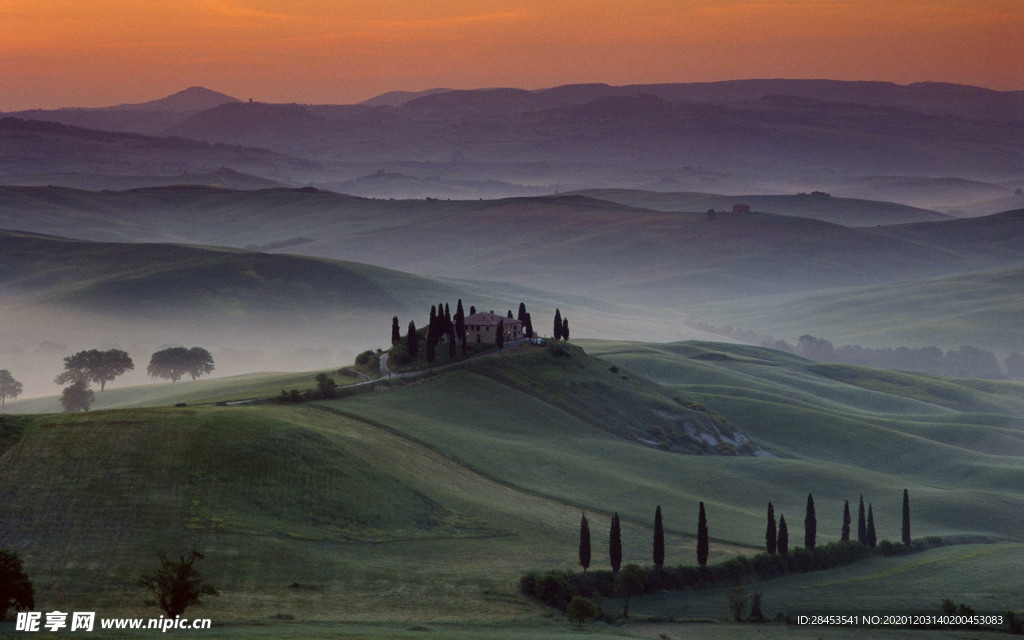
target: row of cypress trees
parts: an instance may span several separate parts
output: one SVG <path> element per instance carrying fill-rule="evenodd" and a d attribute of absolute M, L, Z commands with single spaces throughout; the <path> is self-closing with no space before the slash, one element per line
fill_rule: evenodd
<path fill-rule="evenodd" d="M 622 562 L 621 522 L 618 513 L 613 513 L 609 534 L 609 560 L 612 571 L 616 573 L 620 570 Z M 698 536 L 696 554 L 698 563 L 701 567 L 707 565 L 709 550 L 709 542 L 706 512 L 704 503 L 700 501 L 698 519 Z M 665 558 L 665 540 L 662 514 L 660 505 L 658 505 L 655 514 L 653 550 L 653 558 L 654 566 L 659 568 L 664 566 Z M 579 563 L 585 572 L 591 565 L 591 538 L 588 518 L 585 513 L 581 517 L 579 548 Z"/>
<path fill-rule="evenodd" d="M 769 503 L 767 509 L 767 523 L 765 537 L 766 549 L 769 554 L 784 554 L 788 552 L 788 527 L 782 514 L 776 526 L 773 503 Z M 875 527 L 872 504 L 868 503 L 866 513 L 863 495 L 860 496 L 857 536 L 857 542 L 873 549 L 878 543 Z M 805 519 L 804 546 L 808 549 L 814 549 L 816 542 L 817 522 L 812 494 L 808 494 Z M 904 488 L 902 514 L 902 541 L 905 546 L 911 545 L 909 495 L 908 490 Z M 843 522 L 841 530 L 841 541 L 850 541 L 852 519 L 850 513 L 849 499 L 844 502 Z"/>
<path fill-rule="evenodd" d="M 770 501 L 767 508 L 766 551 L 770 554 L 787 554 L 789 549 L 789 534 L 784 515 L 780 515 L 777 525 L 773 505 Z M 874 550 L 877 542 L 872 504 L 868 504 L 866 513 L 864 499 L 860 496 L 857 536 L 857 542 Z M 618 573 L 622 563 L 622 547 L 620 515 L 613 513 L 609 534 L 609 560 L 612 571 Z M 699 505 L 696 554 L 698 565 L 707 566 L 709 551 L 709 539 L 705 506 L 702 500 Z M 655 510 L 653 541 L 653 565 L 658 568 L 664 567 L 665 558 L 665 539 L 662 512 L 659 504 Z M 581 517 L 578 556 L 580 565 L 585 572 L 591 565 L 592 551 L 589 521 L 585 513 Z M 804 546 L 812 551 L 816 545 L 817 523 L 813 494 L 808 494 L 804 524 Z M 904 489 L 902 516 L 902 541 L 905 546 L 911 545 L 909 497 L 908 489 Z M 841 541 L 850 541 L 852 523 L 848 499 L 844 505 L 843 523 L 841 531 Z"/>

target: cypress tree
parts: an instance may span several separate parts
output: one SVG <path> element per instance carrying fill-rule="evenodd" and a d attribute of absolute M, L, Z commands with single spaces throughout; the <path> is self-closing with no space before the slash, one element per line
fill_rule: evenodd
<path fill-rule="evenodd" d="M 505 316 L 509 319 L 514 319 L 511 309 L 510 309 L 508 310 L 507 311 L 507 316 Z"/>
<path fill-rule="evenodd" d="M 447 339 L 448 345 L 448 355 L 450 361 L 454 361 L 456 356 L 456 339 L 455 330 L 453 326 L 449 327 Z"/>
<path fill-rule="evenodd" d="M 902 524 L 902 541 L 904 545 L 908 546 L 911 544 L 910 521 L 910 516 L 909 497 L 908 490 L 904 488 L 903 497 Z"/>
<path fill-rule="evenodd" d="M 496 328 L 496 344 L 501 351 L 505 342 L 505 337 L 504 322 L 500 318 L 498 324 Z"/>
<path fill-rule="evenodd" d="M 862 544 L 867 544 L 867 534 L 864 503 L 862 494 L 860 500 L 858 522 L 858 526 L 857 541 Z"/>
<path fill-rule="evenodd" d="M 777 552 L 782 555 L 788 554 L 788 529 L 783 514 L 779 520 L 777 546 Z"/>
<path fill-rule="evenodd" d="M 613 572 L 617 573 L 621 567 L 622 555 L 622 547 L 620 522 L 618 514 L 614 513 L 612 518 L 609 539 L 609 554 L 610 564 Z"/>
<path fill-rule="evenodd" d="M 397 316 L 394 316 L 393 318 L 391 334 L 391 341 L 393 345 L 398 343 L 401 339 L 400 332 L 399 321 Z"/>
<path fill-rule="evenodd" d="M 447 335 L 453 327 L 452 317 L 450 311 L 448 303 L 445 303 L 444 308 L 444 318 L 445 322 L 442 333 Z"/>
<path fill-rule="evenodd" d="M 415 359 L 417 355 L 417 341 L 416 328 L 414 322 L 410 321 L 408 330 L 407 341 L 407 350 L 410 358 Z"/>
<path fill-rule="evenodd" d="M 533 333 L 532 320 L 528 311 L 526 317 L 524 321 L 524 333 L 528 339 L 533 338 Z"/>
<path fill-rule="evenodd" d="M 527 314 L 525 304 L 524 302 L 520 302 L 518 310 L 517 319 L 525 324 Z"/>
<path fill-rule="evenodd" d="M 698 530 L 698 535 L 696 553 L 699 566 L 706 566 L 709 553 L 709 544 L 708 531 L 705 508 L 702 500 L 699 507 Z"/>
<path fill-rule="evenodd" d="M 765 536 L 766 548 L 767 553 L 774 554 L 777 548 L 777 531 L 773 505 L 770 501 L 767 510 L 767 523 Z"/>
<path fill-rule="evenodd" d="M 567 317 L 564 317 L 563 319 L 562 336 L 563 340 L 568 341 L 570 337 L 569 329 L 569 325 Z"/>
<path fill-rule="evenodd" d="M 466 356 L 467 349 L 466 340 L 466 336 L 465 315 L 462 300 L 458 298 L 455 320 L 455 332 L 458 337 L 461 348 L 462 357 Z"/>
<path fill-rule="evenodd" d="M 585 572 L 589 567 L 591 562 L 591 543 L 589 525 L 585 513 L 582 516 L 580 528 L 579 555 L 579 563 Z"/>
<path fill-rule="evenodd" d="M 470 315 L 474 315 L 476 312 L 475 306 L 472 306 L 471 304 L 470 311 Z"/>
<path fill-rule="evenodd" d="M 850 536 L 851 518 L 848 499 L 844 504 L 843 523 L 841 533 L 841 541 L 850 541 Z"/>
<path fill-rule="evenodd" d="M 432 305 L 430 312 L 427 334 L 426 339 L 428 346 L 432 341 L 436 341 L 437 335 L 437 312 L 436 307 Z"/>
<path fill-rule="evenodd" d="M 554 329 L 553 338 L 555 341 L 560 340 L 562 336 L 562 320 L 560 310 L 556 308 L 553 325 L 553 331 Z"/>
<path fill-rule="evenodd" d="M 877 543 L 872 507 L 869 502 L 866 530 L 866 540 L 869 547 L 874 549 Z"/>
<path fill-rule="evenodd" d="M 816 517 L 814 504 L 812 494 L 809 494 L 807 500 L 805 523 L 805 547 L 808 549 L 814 549 L 816 542 Z"/>
<path fill-rule="evenodd" d="M 654 566 L 660 568 L 664 565 L 665 553 L 665 542 L 662 515 L 660 504 L 656 508 L 654 525 L 653 544 L 653 560 Z"/>

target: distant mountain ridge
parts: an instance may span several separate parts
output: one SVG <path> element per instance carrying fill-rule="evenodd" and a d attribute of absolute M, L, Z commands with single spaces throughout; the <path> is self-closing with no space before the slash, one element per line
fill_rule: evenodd
<path fill-rule="evenodd" d="M 4 114 L 22 121 L 48 121 L 95 131 L 129 133 L 272 151 L 287 158 L 253 160 L 253 153 L 215 163 L 153 157 L 151 149 L 132 146 L 122 163 L 119 149 L 102 150 L 99 172 L 88 144 L 81 139 L 54 148 L 53 139 L 38 131 L 0 140 L 0 157 L 7 163 L 0 173 L 11 175 L 98 174 L 139 175 L 136 164 L 162 176 L 196 172 L 206 173 L 221 166 L 279 183 L 339 190 L 352 185 L 366 197 L 495 197 L 596 188 L 638 187 L 660 183 L 678 185 L 670 190 L 727 193 L 788 193 L 831 189 L 829 185 L 858 184 L 856 197 L 881 201 L 893 192 L 885 178 L 956 179 L 964 186 L 946 190 L 950 199 L 929 197 L 926 183 L 894 191 L 936 209 L 977 214 L 998 210 L 985 201 L 1007 201 L 1024 183 L 1024 93 L 936 83 L 907 84 L 818 80 L 744 80 L 706 83 L 613 86 L 601 84 L 568 85 L 539 90 L 508 88 L 391 92 L 355 105 L 314 105 L 247 102 L 197 87 L 148 103 L 100 109 L 71 109 Z M 864 176 L 879 176 L 879 180 L 855 182 Z M 979 183 L 994 185 L 986 189 L 967 187 Z"/>

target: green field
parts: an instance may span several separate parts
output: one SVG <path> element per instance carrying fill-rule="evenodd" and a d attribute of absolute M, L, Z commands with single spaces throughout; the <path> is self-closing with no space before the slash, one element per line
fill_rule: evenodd
<path fill-rule="evenodd" d="M 653 508 L 661 504 L 668 536 L 668 565 L 693 564 L 698 500 L 708 507 L 712 562 L 761 549 L 767 501 L 791 522 L 791 541 L 798 540 L 806 494 L 814 492 L 820 542 L 838 539 L 843 500 L 872 502 L 880 539 L 899 539 L 901 490 L 910 490 L 914 537 L 939 535 L 963 544 L 750 586 L 764 591 L 766 612 L 834 611 L 840 605 L 856 612 L 935 610 L 946 596 L 987 611 L 1019 608 L 1024 521 L 1023 387 L 821 366 L 777 351 L 712 343 L 651 344 L 595 342 L 559 355 L 547 349 L 495 357 L 342 399 L 304 404 L 107 409 L 81 414 L 4 415 L 0 432 L 0 546 L 18 551 L 37 586 L 38 609 L 93 607 L 104 615 L 157 615 L 133 581 L 155 563 L 155 552 L 198 546 L 208 557 L 200 566 L 221 594 L 193 613 L 226 624 L 210 637 L 319 637 L 324 623 L 347 621 L 336 637 L 544 638 L 570 633 L 564 619 L 517 594 L 516 581 L 525 571 L 574 568 L 580 513 L 587 512 L 594 538 L 594 568 L 607 566 L 607 521 L 613 511 L 623 516 L 624 561 L 649 564 Z M 685 424 L 710 414 L 709 429 L 735 429 L 772 454 L 762 456 L 686 455 L 661 449 L 643 438 L 654 422 Z M 119 390 L 126 405 L 278 392 L 287 378 L 271 375 Z M 645 596 L 630 606 L 636 619 L 727 619 L 722 591 Z M 601 634 L 648 633 L 648 628 L 592 626 Z M 701 403 L 709 412 L 686 410 L 681 402 Z M 676 628 L 669 637 L 691 637 Z"/>

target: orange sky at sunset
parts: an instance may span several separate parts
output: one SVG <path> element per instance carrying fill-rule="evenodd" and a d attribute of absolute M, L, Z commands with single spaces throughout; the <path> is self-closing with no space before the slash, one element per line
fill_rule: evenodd
<path fill-rule="evenodd" d="M 106 105 L 153 100 L 194 85 L 266 102 L 351 103 L 388 91 L 499 86 L 538 88 L 585 81 L 614 84 L 709 81 L 748 78 L 824 78 L 897 82 L 938 81 L 972 84 L 1003 90 L 1024 90 L 1024 0 L 527 0 L 516 2 L 485 0 L 0 0 L 0 110 Z"/>

